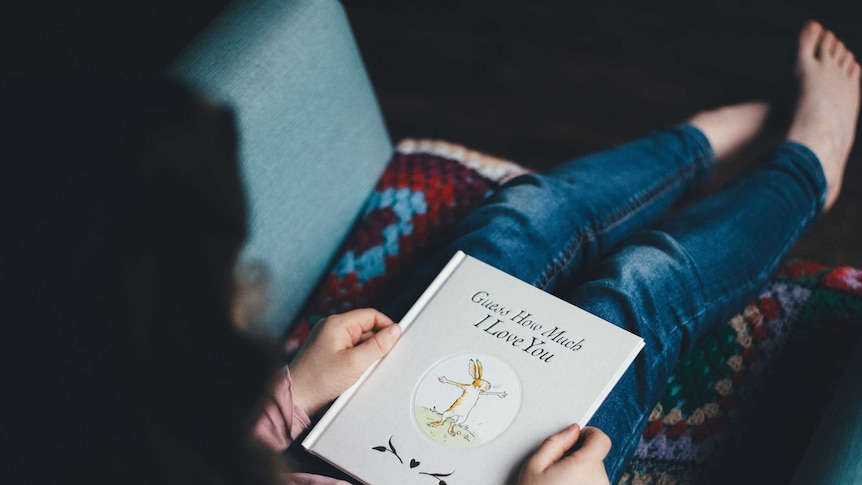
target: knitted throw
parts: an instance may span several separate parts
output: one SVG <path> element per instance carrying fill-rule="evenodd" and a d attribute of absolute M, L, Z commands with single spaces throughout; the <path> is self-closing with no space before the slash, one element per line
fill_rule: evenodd
<path fill-rule="evenodd" d="M 708 483 L 718 470 L 724 470 L 739 458 L 735 452 L 756 415 L 763 388 L 784 354 L 804 351 L 813 356 L 811 345 L 819 342 L 821 353 L 837 340 L 854 343 L 862 333 L 862 271 L 848 267 L 829 268 L 809 262 L 787 262 L 757 298 L 732 319 L 702 338 L 681 361 L 670 378 L 664 395 L 653 411 L 634 457 L 621 482 L 627 484 L 661 484 Z M 381 307 L 423 256 L 434 249 L 450 229 L 504 180 L 526 171 L 516 164 L 443 142 L 404 140 L 400 145 L 371 195 L 362 214 L 339 253 L 335 263 L 309 301 L 302 317 L 293 326 L 286 343 L 289 354 L 295 351 L 306 338 L 312 326 L 323 317 L 361 307 Z M 840 366 L 841 353 L 830 355 L 834 366 Z M 830 389 L 820 389 L 824 403 Z"/>

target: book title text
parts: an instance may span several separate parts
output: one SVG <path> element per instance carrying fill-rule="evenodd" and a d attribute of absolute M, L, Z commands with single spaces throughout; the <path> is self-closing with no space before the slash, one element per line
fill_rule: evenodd
<path fill-rule="evenodd" d="M 582 350 L 585 339 L 576 337 L 557 325 L 547 325 L 539 322 L 532 312 L 522 309 L 515 311 L 513 307 L 507 307 L 503 304 L 494 301 L 489 293 L 485 291 L 478 291 L 471 296 L 471 301 L 483 307 L 489 312 L 480 320 L 473 324 L 474 327 L 499 340 L 508 343 L 513 347 L 549 364 L 555 356 L 553 349 L 561 347 L 572 352 Z M 531 334 L 519 333 L 527 329 Z"/>

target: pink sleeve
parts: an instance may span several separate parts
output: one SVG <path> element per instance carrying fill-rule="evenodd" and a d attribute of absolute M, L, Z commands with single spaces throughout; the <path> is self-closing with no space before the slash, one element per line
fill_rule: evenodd
<path fill-rule="evenodd" d="M 292 384 L 287 366 L 285 366 L 274 388 L 271 396 L 255 427 L 255 436 L 277 452 L 284 451 L 310 424 L 310 419 L 304 411 L 293 401 Z"/>
<path fill-rule="evenodd" d="M 262 414 L 258 420 L 254 432 L 256 437 L 269 446 L 276 452 L 283 452 L 310 424 L 310 419 L 304 411 L 293 401 L 292 384 L 288 368 L 284 367 Z M 284 473 L 283 480 L 284 485 L 349 485 L 349 483 L 329 477 L 304 473 Z"/>

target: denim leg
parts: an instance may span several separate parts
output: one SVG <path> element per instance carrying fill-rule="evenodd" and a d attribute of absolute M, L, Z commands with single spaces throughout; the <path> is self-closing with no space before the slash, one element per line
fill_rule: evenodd
<path fill-rule="evenodd" d="M 596 260 L 620 241 L 643 227 L 655 223 L 684 193 L 704 180 L 713 165 L 714 156 L 708 141 L 700 131 L 689 125 L 681 125 L 653 132 L 642 138 L 619 147 L 564 163 L 546 174 L 526 174 L 511 180 L 475 209 L 453 230 L 443 248 L 421 264 L 388 306 L 381 310 L 398 320 L 456 251 L 460 250 L 542 289 L 552 289 L 557 281 L 564 281 L 590 261 Z"/>
<path fill-rule="evenodd" d="M 634 236 L 618 251 L 591 267 L 584 281 L 566 290 L 563 295 L 568 301 L 645 338 L 646 346 L 590 422 L 607 433 L 612 439 L 613 447 L 605 462 L 612 483 L 616 483 L 634 451 L 647 420 L 681 354 L 711 326 L 725 321 L 754 298 L 803 231 L 810 226 L 822 210 L 826 189 L 825 179 L 815 155 L 805 147 L 791 141 L 780 145 L 736 183 L 680 212 L 653 230 L 644 231 Z"/>

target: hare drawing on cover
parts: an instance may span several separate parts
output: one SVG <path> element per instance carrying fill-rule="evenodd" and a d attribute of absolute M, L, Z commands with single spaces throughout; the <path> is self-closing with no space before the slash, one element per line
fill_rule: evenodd
<path fill-rule="evenodd" d="M 477 359 L 470 359 L 468 369 L 473 380 L 469 383 L 462 383 L 451 380 L 444 376 L 438 378 L 439 382 L 462 388 L 462 393 L 442 415 L 439 420 L 428 422 L 427 426 L 434 427 L 443 425 L 447 420 L 451 419 L 451 423 L 448 431 L 450 435 L 455 436 L 455 425 L 464 425 L 470 413 L 478 402 L 480 396 L 487 395 L 493 395 L 503 398 L 507 397 L 507 392 L 490 392 L 491 385 L 489 381 L 482 379 L 483 371 L 482 363 Z"/>

